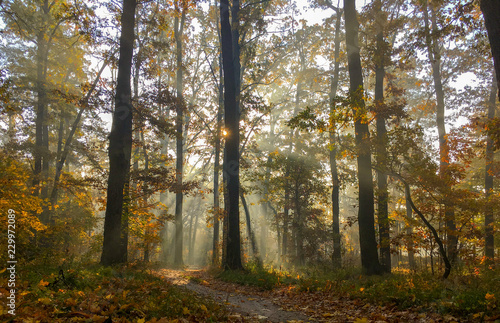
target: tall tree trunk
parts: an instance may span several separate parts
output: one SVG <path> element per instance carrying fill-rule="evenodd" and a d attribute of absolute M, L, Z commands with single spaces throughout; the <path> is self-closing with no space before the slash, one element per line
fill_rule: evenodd
<path fill-rule="evenodd" d="M 379 263 L 375 232 L 374 209 L 374 199 L 371 157 L 370 149 L 368 124 L 366 118 L 365 103 L 363 97 L 363 79 L 358 40 L 358 26 L 357 14 L 355 6 L 355 0 L 344 0 L 344 10 L 346 30 L 346 42 L 348 61 L 348 67 L 350 79 L 350 92 L 353 102 L 353 112 L 356 117 L 355 122 L 355 139 L 357 150 L 357 160 L 358 168 L 357 172 L 359 184 L 359 206 L 358 217 L 361 257 L 362 266 L 367 274 L 380 274 L 382 269 Z"/>
<path fill-rule="evenodd" d="M 185 1 L 182 1 L 182 9 L 177 8 L 179 7 L 178 1 L 176 4 L 176 15 L 174 23 L 174 34 L 176 42 L 176 63 L 177 67 L 176 84 L 177 97 L 176 106 L 176 193 L 175 216 L 175 236 L 174 259 L 174 266 L 180 267 L 183 266 L 183 232 L 182 215 L 183 195 L 182 191 L 183 173 L 183 121 L 184 117 L 183 112 L 184 108 L 183 87 L 182 46 L 182 41 L 186 10 L 186 6 Z"/>
<path fill-rule="evenodd" d="M 494 209 L 491 207 L 486 207 L 484 216 L 485 236 L 485 254 L 487 266 L 494 266 L 495 262 L 494 239 Z M 488 201 L 493 191 L 493 174 L 492 176 L 494 157 L 494 148 L 493 141 L 490 134 L 487 135 L 485 170 L 485 193 L 486 201 Z M 496 104 L 496 100 L 498 89 L 496 79 L 494 75 L 488 105 L 488 109 L 487 114 L 488 120 L 492 120 L 495 116 Z"/>
<path fill-rule="evenodd" d="M 215 149 L 214 172 L 214 181 L 213 185 L 214 193 L 214 213 L 213 246 L 212 245 L 213 255 L 212 264 L 217 267 L 220 263 L 220 257 L 219 249 L 220 251 L 219 241 L 220 221 L 219 221 L 221 214 L 220 206 L 219 187 L 220 156 L 221 148 L 221 132 L 222 112 L 224 107 L 223 88 L 222 55 L 219 55 L 219 89 L 218 93 L 219 97 L 217 116 L 216 132 L 215 137 Z"/>
<path fill-rule="evenodd" d="M 388 191 L 387 176 L 384 171 L 387 158 L 387 151 L 386 147 L 387 141 L 387 135 L 386 124 L 384 113 L 384 89 L 385 67 L 386 46 L 384 38 L 384 31 L 385 17 L 382 8 L 381 0 L 376 1 L 377 8 L 376 21 L 378 32 L 376 36 L 376 41 L 377 49 L 375 57 L 375 102 L 377 114 L 376 117 L 377 139 L 377 184 L 378 188 L 377 193 L 379 235 L 380 251 L 380 262 L 385 272 L 390 273 L 391 269 L 390 234 L 390 224 L 388 214 Z"/>
<path fill-rule="evenodd" d="M 37 106 L 35 124 L 35 138 L 34 161 L 34 178 L 33 183 L 35 195 L 41 195 L 41 198 L 46 198 L 47 193 L 44 188 L 47 184 L 43 182 L 48 178 L 44 177 L 48 174 L 48 134 L 44 133 L 48 131 L 47 122 L 47 91 L 46 87 L 47 79 L 48 45 L 46 34 L 46 20 L 50 10 L 48 0 L 44 0 L 40 6 L 41 16 L 40 29 L 36 36 L 37 51 L 36 58 L 36 63 L 37 75 L 36 84 Z M 39 219 L 46 224 L 48 223 L 47 212 L 45 207 Z"/>
<path fill-rule="evenodd" d="M 497 88 L 500 88 L 500 20 L 497 18 L 500 17 L 500 2 L 496 0 L 480 0 L 480 7 L 484 18 L 489 40 L 494 63 L 497 86 Z M 498 92 L 498 96 L 500 100 L 500 92 Z"/>
<path fill-rule="evenodd" d="M 124 195 L 128 195 L 128 189 L 132 143 L 132 117 L 133 109 L 131 101 L 131 90 L 130 81 L 132 65 L 136 0 L 123 0 L 123 11 L 121 19 L 122 28 L 120 40 L 120 54 L 118 64 L 118 75 L 112 129 L 109 137 L 110 143 L 108 152 L 110 163 L 107 194 L 107 203 L 104 226 L 104 232 L 103 249 L 101 257 L 101 264 L 109 265 L 127 262 L 127 252 L 128 236 L 127 227 L 128 223 L 127 218 L 122 216 L 124 212 Z"/>
<path fill-rule="evenodd" d="M 341 9 L 337 9 L 337 18 L 335 27 L 334 62 L 334 68 L 330 91 L 330 109 L 331 121 L 329 134 L 330 152 L 329 156 L 331 176 L 332 176 L 332 191 L 331 195 L 332 201 L 332 220 L 333 244 L 332 263 L 335 268 L 339 268 L 342 266 L 341 245 L 340 220 L 340 183 L 338 173 L 337 164 L 336 129 L 333 116 L 335 112 L 335 104 L 334 100 L 337 94 L 339 78 L 340 62 L 340 44 L 341 40 L 340 36 L 340 32 L 342 13 Z"/>
<path fill-rule="evenodd" d="M 451 181 L 448 174 L 449 158 L 449 150 L 445 126 L 445 110 L 444 93 L 440 69 L 441 69 L 441 58 L 439 45 L 436 39 L 432 37 L 429 25 L 429 19 L 428 10 L 431 10 L 432 33 L 437 34 L 438 28 L 436 21 L 435 10 L 432 5 L 426 4 L 424 11 L 424 19 L 426 34 L 426 38 L 429 60 L 431 65 L 436 95 L 436 122 L 438 130 L 440 161 L 440 176 L 449 190 L 451 190 Z M 458 239 L 455 220 L 455 214 L 453 206 L 449 200 L 448 194 L 443 195 L 443 202 L 445 209 L 445 221 L 447 236 L 447 250 L 449 258 L 452 264 L 457 256 Z"/>
<path fill-rule="evenodd" d="M 233 57 L 233 42 L 231 26 L 229 18 L 229 11 L 230 9 L 228 0 L 221 0 L 220 4 L 221 26 L 221 41 L 223 61 L 224 83 L 224 113 L 225 129 L 227 133 L 225 146 L 223 168 L 225 180 L 225 185 L 227 197 L 225 207 L 227 222 L 227 238 L 226 249 L 223 266 L 227 269 L 239 269 L 243 268 L 241 259 L 239 219 L 239 189 L 240 185 L 239 176 L 239 121 L 240 117 L 239 108 L 237 105 L 237 98 L 239 95 L 237 92 L 235 74 L 235 60 L 239 60 L 239 57 Z M 238 14 L 234 15 L 234 8 L 233 10 L 233 19 L 238 19 Z"/>

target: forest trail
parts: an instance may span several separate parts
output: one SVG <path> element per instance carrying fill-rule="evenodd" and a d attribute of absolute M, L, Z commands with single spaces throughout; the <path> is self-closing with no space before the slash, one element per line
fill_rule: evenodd
<path fill-rule="evenodd" d="M 208 296 L 219 303 L 227 305 L 228 309 L 232 314 L 228 317 L 237 321 L 243 320 L 245 322 L 317 322 L 303 313 L 295 311 L 285 311 L 275 304 L 267 297 L 261 294 L 252 293 L 243 286 L 234 284 L 222 283 L 216 284 L 214 279 L 204 280 L 208 275 L 200 270 L 182 270 L 162 269 L 157 273 L 179 287 L 180 286 L 204 296 Z M 199 283 L 193 281 L 196 279 Z"/>
<path fill-rule="evenodd" d="M 361 323 L 374 322 L 378 323 L 390 322 L 467 322 L 462 319 L 456 318 L 451 315 L 443 315 L 428 312 L 418 308 L 414 308 L 406 310 L 401 310 L 391 303 L 385 306 L 371 304 L 359 299 L 352 299 L 336 296 L 334 292 L 301 292 L 291 287 L 285 287 L 277 288 L 271 291 L 263 291 L 257 288 L 224 282 L 216 279 L 202 270 L 183 270 L 161 269 L 156 273 L 175 284 L 205 296 L 209 296 L 221 304 L 225 303 L 232 314 L 229 318 L 239 322 L 348 322 Z"/>

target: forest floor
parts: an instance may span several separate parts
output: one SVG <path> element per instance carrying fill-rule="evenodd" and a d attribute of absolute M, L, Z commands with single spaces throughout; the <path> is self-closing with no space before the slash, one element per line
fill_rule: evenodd
<path fill-rule="evenodd" d="M 353 322 L 357 323 L 370 322 L 457 322 L 480 321 L 454 317 L 450 315 L 442 315 L 425 311 L 425 309 L 416 307 L 411 309 L 401 310 L 397 306 L 389 304 L 384 306 L 371 304 L 362 300 L 336 296 L 333 291 L 325 292 L 299 291 L 293 286 L 281 286 L 268 291 L 260 288 L 221 281 L 203 270 L 182 270 L 160 269 L 156 273 L 174 284 L 195 292 L 205 297 L 208 296 L 220 304 L 225 304 L 231 313 L 229 317 L 230 321 L 251 322 Z"/>

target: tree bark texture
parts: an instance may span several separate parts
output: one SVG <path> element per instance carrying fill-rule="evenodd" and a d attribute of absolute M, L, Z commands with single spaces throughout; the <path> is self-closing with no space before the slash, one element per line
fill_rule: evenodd
<path fill-rule="evenodd" d="M 494 266 L 495 262 L 494 233 L 494 208 L 486 206 L 484 218 L 485 234 L 485 252 L 486 262 L 488 266 Z M 487 135 L 485 170 L 485 194 L 487 203 L 493 191 L 493 177 L 494 147 L 491 135 Z M 488 109 L 487 114 L 488 120 L 492 120 L 495 116 L 496 104 L 496 99 L 498 90 L 496 81 L 494 76 L 488 104 Z"/>
<path fill-rule="evenodd" d="M 132 65 L 136 0 L 124 0 L 121 20 L 122 28 L 120 40 L 120 51 L 118 65 L 118 72 L 116 93 L 112 127 L 109 137 L 110 143 L 108 152 L 110 164 L 107 193 L 107 199 L 104 229 L 103 249 L 100 263 L 107 266 L 127 261 L 127 245 L 128 241 L 127 230 L 127 214 L 123 211 L 127 209 L 125 203 L 128 190 L 132 144 L 132 124 L 133 108 L 131 100 L 131 87 L 130 82 Z"/>
<path fill-rule="evenodd" d="M 223 167 L 225 182 L 225 186 L 227 197 L 225 205 L 225 209 L 227 218 L 227 236 L 226 249 L 223 266 L 227 269 L 239 269 L 243 268 L 241 258 L 240 229 L 239 226 L 239 190 L 240 186 L 239 175 L 239 122 L 240 116 L 237 101 L 238 96 L 235 77 L 236 76 L 234 60 L 239 60 L 239 57 L 233 57 L 233 42 L 231 26 L 229 15 L 230 8 L 228 0 L 221 0 L 220 4 L 221 24 L 221 42 L 223 62 L 224 82 L 224 125 L 227 133 L 225 144 Z M 237 19 L 237 14 L 235 17 L 233 12 L 233 19 Z"/>
<path fill-rule="evenodd" d="M 500 1 L 496 0 L 480 0 L 480 7 L 483 14 L 484 19 L 488 35 L 489 40 L 494 63 L 496 78 L 497 85 L 497 89 L 500 87 L 500 18 Z M 499 99 L 500 99 L 500 92 L 497 90 Z"/>
<path fill-rule="evenodd" d="M 365 105 L 363 97 L 363 78 L 360 57 L 360 50 L 358 42 L 358 29 L 359 27 L 355 5 L 355 0 L 344 0 L 344 8 L 346 35 L 346 42 L 348 61 L 348 66 L 350 81 L 350 93 L 353 103 L 353 112 L 355 116 L 355 139 L 357 151 L 357 160 L 358 168 L 357 172 L 359 184 L 359 204 L 358 217 L 361 258 L 362 266 L 367 274 L 380 274 L 382 269 L 379 263 L 377 245 L 375 234 L 374 207 L 374 197 L 371 156 L 370 149 L 368 124 L 366 120 L 366 116 Z"/>
<path fill-rule="evenodd" d="M 335 126 L 333 116 L 335 112 L 335 104 L 333 100 L 336 96 L 338 87 L 340 66 L 340 34 L 342 11 L 337 8 L 337 18 L 335 26 L 334 63 L 334 68 L 330 91 L 330 109 L 331 121 L 329 134 L 330 152 L 329 154 L 330 168 L 332 179 L 332 191 L 331 195 L 332 203 L 332 218 L 333 246 L 332 261 L 335 268 L 340 268 L 342 264 L 341 247 L 340 218 L 340 183 L 338 173 L 337 161 L 336 134 Z"/>
<path fill-rule="evenodd" d="M 182 219 L 183 195 L 182 191 L 183 175 L 183 129 L 184 109 L 183 86 L 182 47 L 182 41 L 186 10 L 184 2 L 182 0 L 182 9 L 179 9 L 179 4 L 176 5 L 176 14 L 174 24 L 174 33 L 176 44 L 176 89 L 177 93 L 176 108 L 176 181 L 175 226 L 174 266 L 180 267 L 183 266 L 183 223 Z"/>
<path fill-rule="evenodd" d="M 380 261 L 384 271 L 390 273 L 391 271 L 390 231 L 390 223 L 388 213 L 388 200 L 389 196 L 388 191 L 387 176 L 383 170 L 385 167 L 387 159 L 387 151 L 386 147 L 387 141 L 387 135 L 385 115 L 383 111 L 384 101 L 384 88 L 386 47 L 384 37 L 384 14 L 381 8 L 382 4 L 380 0 L 376 4 L 378 8 L 376 17 L 380 17 L 376 22 L 378 30 L 376 37 L 376 44 L 377 48 L 375 56 L 375 104 L 377 108 L 376 122 L 377 134 L 377 196 L 379 234 L 380 254 Z"/>
<path fill-rule="evenodd" d="M 424 9 L 424 19 L 426 34 L 426 38 L 429 60 L 431 65 L 436 95 L 436 121 L 438 132 L 440 163 L 440 176 L 449 190 L 451 190 L 451 183 L 448 172 L 449 162 L 449 150 L 445 125 L 445 110 L 444 93 L 441 74 L 441 58 L 439 46 L 437 39 L 433 38 L 431 34 L 437 34 L 438 30 L 435 8 L 427 3 Z M 443 200 L 445 216 L 445 221 L 447 237 L 447 250 L 449 258 L 452 264 L 457 256 L 458 238 L 455 219 L 455 214 L 453 206 L 450 202 L 446 192 Z M 428 11 L 431 11 L 430 20 L 433 26 L 429 27 L 429 18 Z"/>

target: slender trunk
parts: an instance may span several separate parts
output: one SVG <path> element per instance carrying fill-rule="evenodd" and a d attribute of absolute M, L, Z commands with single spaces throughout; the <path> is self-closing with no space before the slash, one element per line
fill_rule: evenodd
<path fill-rule="evenodd" d="M 411 198 L 411 194 L 410 187 L 402 177 L 398 175 L 390 174 L 397 178 L 402 182 L 405 187 L 405 195 L 407 200 L 411 207 L 424 223 L 431 232 L 434 238 L 434 240 L 438 245 L 440 254 L 441 254 L 443 261 L 445 265 L 445 270 L 443 276 L 444 280 L 448 277 L 451 271 L 451 264 L 444 248 L 442 241 L 434 227 L 432 226 L 419 209 L 417 209 L 413 202 Z M 431 260 L 432 263 L 432 257 Z"/>
<path fill-rule="evenodd" d="M 350 94 L 353 100 L 353 112 L 356 117 L 355 122 L 355 138 L 357 150 L 357 160 L 358 168 L 357 172 L 359 184 L 359 209 L 358 214 L 359 234 L 362 266 L 367 274 L 380 274 L 382 269 L 379 263 L 375 232 L 374 209 L 374 199 L 371 156 L 370 149 L 368 124 L 366 118 L 365 103 L 363 97 L 363 78 L 360 57 L 360 51 L 358 43 L 358 26 L 357 14 L 355 6 L 355 0 L 344 0 L 344 10 L 346 30 L 346 41 L 348 61 L 348 67 L 350 79 Z"/>
<path fill-rule="evenodd" d="M 289 232 L 288 234 L 289 220 L 289 209 L 290 199 L 289 195 L 290 195 L 289 187 L 288 182 L 289 184 L 289 170 L 288 159 L 286 163 L 285 180 L 284 203 L 284 216 L 283 221 L 282 254 L 284 261 L 288 255 L 288 238 Z"/>
<path fill-rule="evenodd" d="M 151 220 L 148 215 L 148 217 L 146 220 L 146 225 L 144 241 L 144 261 L 148 263 L 150 256 L 150 245 L 151 247 L 150 239 L 151 231 L 149 225 Z M 140 133 L 143 150 L 144 162 L 144 169 L 146 176 L 148 176 L 149 170 L 149 156 L 146 148 L 146 144 L 144 136 L 144 131 L 145 130 L 141 129 Z M 148 205 L 148 186 L 146 181 L 143 185 L 143 199 L 144 205 Z"/>
<path fill-rule="evenodd" d="M 341 241 L 342 237 L 340 231 L 340 183 L 338 174 L 337 163 L 336 130 L 335 119 L 334 121 L 335 105 L 334 100 L 337 94 L 339 78 L 340 62 L 340 32 L 342 12 L 343 11 L 337 10 L 337 18 L 335 27 L 334 68 L 334 72 L 331 83 L 330 94 L 330 120 L 331 120 L 329 136 L 330 144 L 330 168 L 332 179 L 332 191 L 331 195 L 332 201 L 332 219 L 333 245 L 332 262 L 334 267 L 339 268 L 342 266 L 341 246 Z"/>
<path fill-rule="evenodd" d="M 132 63 L 134 39 L 135 12 L 136 0 L 124 0 L 121 20 L 122 28 L 120 40 L 120 54 L 118 64 L 118 75 L 112 128 L 109 138 L 110 142 L 108 151 L 110 163 L 107 194 L 107 203 L 104 227 L 103 249 L 100 263 L 107 266 L 118 263 L 123 263 L 127 261 L 128 228 L 127 209 L 126 205 L 128 190 L 132 144 L 132 117 L 133 109 L 131 101 L 131 89 L 130 82 Z"/>
<path fill-rule="evenodd" d="M 183 173 L 183 121 L 184 117 L 183 113 L 184 108 L 183 87 L 182 46 L 182 41 L 186 10 L 185 4 L 183 0 L 182 5 L 182 9 L 176 8 L 176 15 L 174 23 L 174 34 L 176 42 L 176 63 L 177 67 L 176 84 L 177 97 L 176 104 L 176 193 L 175 216 L 175 238 L 174 261 L 174 266 L 180 267 L 183 266 L 183 232 L 182 215 L 183 195 L 182 191 Z"/>
<path fill-rule="evenodd" d="M 390 234 L 390 224 L 388 214 L 388 191 L 387 176 L 383 170 L 385 168 L 387 157 L 387 148 L 386 150 L 387 136 L 386 124 L 384 113 L 384 88 L 386 47 L 384 37 L 384 30 L 385 18 L 381 8 L 382 4 L 380 0 L 378 0 L 376 4 L 378 8 L 378 12 L 376 24 L 379 31 L 376 36 L 377 51 L 375 57 L 375 102 L 377 114 L 376 117 L 377 139 L 377 164 L 378 168 L 377 173 L 378 215 L 380 254 L 380 262 L 385 272 L 390 273 L 391 269 Z"/>
<path fill-rule="evenodd" d="M 260 258 L 257 247 L 254 231 L 252 227 L 249 209 L 243 192 L 240 188 L 240 196 L 244 210 L 245 214 L 245 218 L 247 227 L 247 234 L 250 241 L 251 248 L 254 259 L 257 263 L 260 263 Z"/>
<path fill-rule="evenodd" d="M 484 216 L 485 236 L 485 255 L 487 266 L 495 266 L 494 233 L 494 209 L 491 207 L 486 207 Z M 488 203 L 493 191 L 493 175 L 494 149 L 493 140 L 490 134 L 487 135 L 485 170 L 485 196 L 488 206 Z M 494 76 L 488 104 L 488 110 L 487 114 L 488 120 L 492 120 L 495 116 L 496 104 L 496 100 L 498 89 L 496 81 Z"/>
<path fill-rule="evenodd" d="M 428 9 L 431 13 L 432 33 L 437 34 L 438 30 L 435 13 L 435 9 L 427 3 L 424 9 L 424 19 L 426 34 L 426 38 L 429 60 L 431 65 L 436 95 L 436 122 L 438 130 L 440 162 L 440 176 L 449 190 L 451 190 L 451 181 L 448 174 L 449 158 L 449 150 L 445 126 L 445 110 L 444 93 L 441 75 L 441 59 L 439 45 L 437 40 L 431 38 L 431 30 L 429 26 L 429 20 Z M 445 210 L 445 221 L 447 236 L 447 246 L 448 256 L 452 263 L 456 260 L 457 254 L 458 239 L 455 220 L 455 214 L 453 206 L 450 202 L 449 195 L 445 193 L 443 199 Z"/>
<path fill-rule="evenodd" d="M 304 247 L 304 238 L 303 234 L 304 224 L 303 216 L 301 207 L 300 190 L 300 179 L 297 178 L 295 182 L 294 199 L 294 221 L 295 235 L 294 233 L 296 250 L 297 263 L 302 266 L 305 264 Z"/>
<path fill-rule="evenodd" d="M 408 247 L 407 245 L 408 252 L 408 256 L 409 266 L 411 270 L 416 270 L 416 264 L 414 254 L 415 256 L 414 248 L 413 235 L 412 237 L 413 231 L 413 226 L 411 222 L 413 219 L 412 209 L 411 205 L 409 201 L 411 197 L 408 196 L 409 191 L 405 190 L 406 210 L 406 215 L 408 223 L 408 227 L 407 228 L 406 233 L 408 237 Z"/>
<path fill-rule="evenodd" d="M 78 126 L 84 111 L 87 106 L 91 96 L 97 86 L 101 76 L 105 68 L 109 64 L 109 59 L 106 59 L 99 71 L 91 87 L 88 91 L 84 98 L 80 102 L 80 108 L 76 117 L 71 127 L 71 129 L 66 139 L 64 144 L 64 148 L 61 153 L 56 164 L 55 174 L 54 179 L 52 191 L 50 197 L 50 201 L 51 205 L 55 205 L 57 202 L 59 185 L 60 177 L 63 167 L 69 154 L 73 138 Z"/>
<path fill-rule="evenodd" d="M 242 269 L 241 253 L 239 221 L 239 190 L 240 186 L 239 175 L 239 125 L 240 115 L 237 100 L 238 96 L 235 77 L 235 60 L 239 60 L 239 57 L 233 57 L 233 42 L 231 26 L 229 18 L 229 4 L 228 0 L 221 0 L 220 4 L 221 26 L 221 40 L 223 61 L 224 83 L 224 113 L 225 129 L 227 133 L 225 147 L 223 169 L 224 167 L 225 186 L 227 193 L 225 208 L 227 220 L 227 236 L 226 249 L 223 266 L 228 269 Z M 237 19 L 238 14 L 233 7 L 233 19 Z"/>
<path fill-rule="evenodd" d="M 220 248 L 219 243 L 220 220 L 221 212 L 220 208 L 219 185 L 220 157 L 221 145 L 221 132 L 222 112 L 224 107 L 223 88 L 222 55 L 219 55 L 219 86 L 218 90 L 219 100 L 217 115 L 217 119 L 215 139 L 215 150 L 214 173 L 214 194 L 214 216 L 213 247 L 212 245 L 213 255 L 212 264 L 216 266 L 220 265 L 219 252 Z"/>
<path fill-rule="evenodd" d="M 195 249 L 197 232 L 198 228 L 199 216 L 200 215 L 199 208 L 196 212 L 194 225 L 191 239 L 190 250 L 190 256 L 189 254 L 190 260 L 190 262 L 193 266 L 195 263 Z"/>
<path fill-rule="evenodd" d="M 46 90 L 47 76 L 48 46 L 46 38 L 46 16 L 49 12 L 49 7 L 48 0 L 44 0 L 40 7 L 41 15 L 40 29 L 36 37 L 37 50 L 36 59 L 36 67 L 37 75 L 36 84 L 37 106 L 35 124 L 35 137 L 34 160 L 34 173 L 33 186 L 35 187 L 34 194 L 41 195 L 41 198 L 45 198 L 47 193 L 45 188 L 47 184 L 45 182 L 47 178 L 44 176 L 48 175 L 48 134 L 44 133 L 48 131 L 47 124 L 47 88 Z M 46 207 L 40 216 L 40 220 L 44 223 L 48 223 Z"/>

